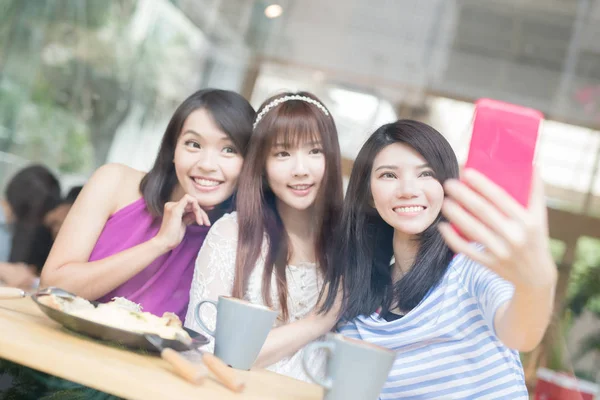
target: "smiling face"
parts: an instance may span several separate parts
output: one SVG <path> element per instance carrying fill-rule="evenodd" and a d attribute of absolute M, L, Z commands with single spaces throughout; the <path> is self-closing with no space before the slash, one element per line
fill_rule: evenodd
<path fill-rule="evenodd" d="M 243 158 L 230 137 L 217 126 L 209 112 L 204 109 L 197 109 L 188 116 L 183 126 L 175 147 L 174 160 L 175 170 L 179 185 L 174 192 L 178 198 L 185 193 L 190 195 L 197 199 L 200 206 L 206 209 L 210 209 L 220 204 L 233 194 L 243 162 Z"/>
<path fill-rule="evenodd" d="M 443 187 L 435 176 L 434 172 L 425 159 L 414 149 L 402 143 L 393 143 L 384 148 L 375 157 L 370 177 L 370 183 L 374 206 L 384 221 L 394 228 L 397 234 L 402 234 L 410 237 L 422 233 L 434 222 L 439 215 L 444 197 Z"/>
<path fill-rule="evenodd" d="M 279 209 L 286 207 L 300 211 L 307 210 L 313 206 L 317 197 L 324 175 L 326 162 L 321 143 L 310 140 L 302 142 L 296 146 L 289 148 L 280 143 L 276 142 L 266 160 L 266 170 L 267 182 L 277 199 Z"/>

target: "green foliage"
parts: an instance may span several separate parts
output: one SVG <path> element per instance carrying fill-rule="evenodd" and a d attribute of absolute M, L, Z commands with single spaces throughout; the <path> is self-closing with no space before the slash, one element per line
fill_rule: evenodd
<path fill-rule="evenodd" d="M 131 67 L 137 53 L 131 49 L 138 44 L 122 38 L 137 4 L 136 0 L 90 1 L 70 0 L 39 1 L 25 0 L 2 0 L 0 18 L 0 36 L 11 40 L 0 40 L 0 151 L 7 151 L 25 159 L 38 160 L 61 172 L 70 173 L 87 172 L 105 161 L 107 146 L 99 147 L 97 143 L 110 143 L 116 129 L 126 114 L 127 108 L 120 103 L 131 101 L 131 97 L 123 94 L 132 88 L 129 82 L 134 71 Z"/>
<path fill-rule="evenodd" d="M 577 256 L 577 262 L 574 264 L 568 289 L 568 306 L 576 315 L 580 315 L 585 308 L 600 317 L 600 241 L 593 238 L 581 238 L 578 243 Z"/>

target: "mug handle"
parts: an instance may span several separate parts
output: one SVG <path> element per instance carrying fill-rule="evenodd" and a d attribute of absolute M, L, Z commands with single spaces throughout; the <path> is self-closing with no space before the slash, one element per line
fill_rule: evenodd
<path fill-rule="evenodd" d="M 331 377 L 326 377 L 322 379 L 315 377 L 308 367 L 308 358 L 309 354 L 316 350 L 323 349 L 328 351 L 328 358 L 332 355 L 335 348 L 335 344 L 330 341 L 326 341 L 322 342 L 315 342 L 308 344 L 305 348 L 304 353 L 302 359 L 302 365 L 305 372 L 310 379 L 327 390 L 331 390 L 333 386 L 333 381 Z"/>
<path fill-rule="evenodd" d="M 196 305 L 194 316 L 196 321 L 205 332 L 207 332 L 210 336 L 214 337 L 215 335 L 215 331 L 208 328 L 202 319 L 202 317 L 200 313 L 200 309 L 201 307 L 204 303 L 208 303 L 213 304 L 217 309 L 217 301 L 211 300 L 202 300 Z"/>

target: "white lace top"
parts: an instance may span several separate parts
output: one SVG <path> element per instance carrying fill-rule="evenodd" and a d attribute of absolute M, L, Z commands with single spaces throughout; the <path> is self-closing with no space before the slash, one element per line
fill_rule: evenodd
<path fill-rule="evenodd" d="M 197 323 L 193 314 L 198 303 L 205 299 L 217 300 L 219 295 L 231 295 L 234 277 L 238 231 L 237 212 L 225 215 L 216 222 L 209 231 L 197 258 L 190 293 L 190 301 L 185 321 L 185 326 L 196 331 L 205 333 Z M 288 292 L 287 302 L 289 313 L 289 322 L 301 319 L 311 312 L 316 304 L 322 281 L 321 277 L 314 263 L 303 263 L 296 266 L 288 265 L 286 273 Z M 266 234 L 260 256 L 250 277 L 245 299 L 255 304 L 264 305 L 262 293 L 262 278 L 267 250 Z M 303 349 L 267 368 L 272 371 L 305 381 L 311 381 L 302 368 Z M 310 355 L 309 363 L 312 373 L 318 376 L 323 376 L 325 367 L 325 353 L 317 351 Z M 216 322 L 215 308 L 208 305 L 201 308 L 202 318 L 213 329 Z M 274 309 L 279 310 L 276 281 L 274 273 L 270 291 Z M 212 341 L 206 346 L 207 350 L 214 351 L 213 338 L 207 335 Z M 282 321 L 278 319 L 274 326 L 283 325 Z"/>

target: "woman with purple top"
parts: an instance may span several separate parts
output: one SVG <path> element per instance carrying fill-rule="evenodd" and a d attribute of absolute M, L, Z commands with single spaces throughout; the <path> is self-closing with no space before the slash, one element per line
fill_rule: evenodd
<path fill-rule="evenodd" d="M 75 202 L 62 226 L 42 273 L 41 287 L 57 286 L 90 300 L 107 301 L 114 297 L 124 297 L 143 306 L 143 310 L 159 315 L 169 311 L 175 313 L 183 320 L 188 304 L 195 259 L 211 224 L 225 212 L 230 211 L 232 200 L 250 136 L 255 113 L 250 104 L 240 95 L 230 91 L 208 89 L 195 92 L 179 106 L 168 124 L 157 158 L 150 172 L 146 173 L 118 164 L 110 164 L 100 167 L 89 180 Z"/>

